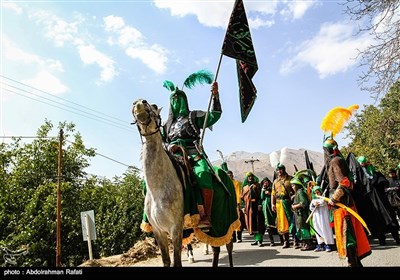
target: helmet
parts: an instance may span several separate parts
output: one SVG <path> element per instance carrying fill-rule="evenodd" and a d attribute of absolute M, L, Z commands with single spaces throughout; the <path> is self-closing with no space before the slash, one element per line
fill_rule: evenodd
<path fill-rule="evenodd" d="M 363 164 L 367 162 L 367 158 L 364 156 L 359 156 L 357 159 L 357 161 L 361 164 Z"/>
<path fill-rule="evenodd" d="M 315 193 L 318 189 L 321 193 L 322 195 L 322 190 L 320 186 L 319 185 L 315 185 L 312 189 L 312 197 L 313 199 L 317 198 Z"/>
<path fill-rule="evenodd" d="M 290 180 L 291 185 L 292 184 L 299 185 L 303 187 L 303 185 L 301 181 L 297 178 L 294 178 Z"/>
<path fill-rule="evenodd" d="M 276 167 L 276 171 L 280 170 L 281 169 L 285 171 L 286 169 L 284 165 L 280 163 L 278 163 Z"/>
<path fill-rule="evenodd" d="M 322 192 L 322 190 L 320 186 L 316 185 L 312 188 L 312 191 L 313 193 L 318 190 Z"/>
<path fill-rule="evenodd" d="M 327 136 L 324 141 L 323 143 L 323 147 L 332 149 L 336 149 L 338 145 L 337 144 L 337 143 L 333 138 L 332 136 Z"/>
<path fill-rule="evenodd" d="M 189 111 L 188 100 L 186 95 L 183 91 L 176 88 L 170 95 L 170 109 L 172 112 L 174 118 L 176 118 L 180 115 L 184 116 L 188 116 L 189 115 Z"/>
<path fill-rule="evenodd" d="M 247 172 L 246 175 L 246 177 L 253 176 L 253 173 L 251 172 Z"/>

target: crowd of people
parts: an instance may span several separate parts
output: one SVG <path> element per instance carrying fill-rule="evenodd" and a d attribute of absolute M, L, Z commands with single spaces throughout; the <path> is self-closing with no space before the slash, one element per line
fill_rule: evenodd
<path fill-rule="evenodd" d="M 399 232 L 399 217 L 400 204 L 398 200 L 400 191 L 400 166 L 390 169 L 386 177 L 376 169 L 364 156 L 359 156 L 353 164 L 349 158 L 345 159 L 338 149 L 338 145 L 332 137 L 327 137 L 323 144 L 325 164 L 325 179 L 318 176 L 314 178 L 312 170 L 304 170 L 291 175 L 286 172 L 285 164 L 279 163 L 276 167 L 273 181 L 266 177 L 261 180 L 252 172 L 247 172 L 242 181 L 238 205 L 243 216 L 241 232 L 245 229 L 254 239 L 251 246 L 276 246 L 278 240 L 283 249 L 292 247 L 304 251 L 327 252 L 336 251 L 340 259 L 347 259 L 348 265 L 352 267 L 362 266 L 361 260 L 372 253 L 370 243 L 371 239 L 378 239 L 380 246 L 386 246 L 385 237 L 387 233 L 391 233 L 396 244 L 400 245 Z M 234 242 L 242 242 L 242 238 L 233 238 Z M 322 180 L 326 180 L 325 187 L 321 187 Z M 268 236 L 268 241 L 264 242 L 264 236 Z M 232 179 L 234 173 L 228 171 Z"/>
<path fill-rule="evenodd" d="M 267 234 L 270 246 L 277 245 L 274 236 L 278 236 L 283 249 L 291 247 L 305 251 L 312 250 L 316 252 L 336 250 L 340 258 L 347 258 L 349 266 L 362 266 L 361 260 L 372 253 L 367 235 L 371 229 L 372 238 L 377 238 L 380 245 L 385 246 L 385 233 L 390 232 L 397 244 L 400 244 L 399 234 L 400 202 L 399 194 L 400 184 L 399 176 L 400 164 L 394 169 L 390 169 L 387 177 L 377 171 L 365 156 L 359 156 L 357 160 L 344 159 L 332 134 L 324 139 L 323 146 L 325 166 L 319 177 L 310 169 L 308 173 L 298 172 L 292 175 L 288 174 L 284 163 L 278 163 L 275 169 L 273 181 L 266 177 L 261 180 L 252 172 L 247 172 L 241 183 L 235 179 L 233 173 L 224 161 L 224 169 L 234 184 L 238 216 L 242 225 L 235 230 L 231 240 L 242 243 L 242 233 L 245 228 L 254 239 L 252 246 L 265 246 L 264 235 Z M 203 72 L 200 72 L 190 78 L 197 77 L 202 81 L 206 79 L 211 85 L 211 110 L 206 112 L 198 110 L 191 111 L 185 93 L 166 80 L 163 86 L 170 90 L 170 109 L 168 119 L 160 129 L 166 149 L 176 157 L 188 161 L 187 166 L 191 166 L 188 179 L 195 187 L 194 203 L 200 218 L 197 226 L 206 230 L 212 227 L 211 215 L 214 192 L 213 185 L 214 171 L 201 144 L 201 130 L 213 125 L 221 118 L 222 110 L 219 98 L 218 84 Z"/>

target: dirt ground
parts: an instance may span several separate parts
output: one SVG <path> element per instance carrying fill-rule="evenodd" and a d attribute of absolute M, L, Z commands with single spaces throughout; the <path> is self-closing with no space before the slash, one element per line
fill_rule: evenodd
<path fill-rule="evenodd" d="M 152 262 L 157 263 L 158 259 L 157 259 L 161 254 L 159 249 L 155 242 L 155 238 L 147 237 L 145 240 L 137 242 L 134 246 L 125 253 L 118 255 L 97 259 L 89 260 L 80 265 L 79 267 L 122 267 L 137 266 L 139 262 L 148 265 L 152 263 Z M 194 240 L 192 243 L 193 248 L 199 247 L 200 245 L 198 241 Z M 172 247 L 170 249 L 172 252 Z"/>
<path fill-rule="evenodd" d="M 243 234 L 243 243 L 234 243 L 233 254 L 233 262 L 235 267 L 260 267 L 262 268 L 283 267 L 347 267 L 347 260 L 339 258 L 336 251 L 328 252 L 300 251 L 299 249 L 291 248 L 284 249 L 279 245 L 271 247 L 268 242 L 262 247 L 250 245 L 254 242 L 254 237 L 245 232 Z M 84 262 L 80 267 L 95 267 L 114 268 L 133 267 L 137 268 L 156 267 L 162 267 L 162 263 L 160 251 L 156 245 L 154 238 L 148 238 L 138 242 L 127 252 L 122 254 Z M 361 261 L 365 267 L 381 267 L 385 269 L 400 267 L 400 247 L 394 240 L 390 234 L 386 234 L 387 245 L 381 246 L 376 239 L 370 238 L 370 242 L 372 254 Z M 212 252 L 210 247 L 210 254 L 204 254 L 205 246 L 196 240 L 192 241 L 194 260 L 190 262 L 185 250 L 182 251 L 182 265 L 186 267 L 199 267 L 203 268 L 212 266 Z M 219 266 L 224 267 L 229 267 L 228 255 L 225 246 L 222 246 L 219 261 Z M 107 272 L 100 270 L 100 274 Z"/>

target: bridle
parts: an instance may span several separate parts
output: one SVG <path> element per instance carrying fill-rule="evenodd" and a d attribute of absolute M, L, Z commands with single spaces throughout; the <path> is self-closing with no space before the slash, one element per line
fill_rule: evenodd
<path fill-rule="evenodd" d="M 136 114 L 133 109 L 133 113 L 134 121 L 130 124 L 136 124 L 138 128 L 140 135 L 145 137 L 150 136 L 158 132 L 160 132 L 161 122 L 161 118 L 157 111 L 158 110 L 157 105 L 153 104 L 149 104 L 146 100 L 141 99 L 133 103 L 133 107 L 135 108 L 136 104 L 140 101 L 144 107 L 144 111 L 143 111 L 136 115 Z M 152 120 L 153 119 L 156 125 L 156 130 L 152 132 L 142 131 L 141 127 L 145 126 L 147 131 L 148 126 Z M 146 118 L 143 118 L 139 117 L 143 114 L 146 114 Z M 140 120 L 140 119 L 144 119 L 145 121 Z"/>

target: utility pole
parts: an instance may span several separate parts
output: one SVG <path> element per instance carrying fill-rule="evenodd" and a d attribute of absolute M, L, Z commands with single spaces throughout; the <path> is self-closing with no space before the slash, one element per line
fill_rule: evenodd
<path fill-rule="evenodd" d="M 58 164 L 57 186 L 57 209 L 56 230 L 56 267 L 61 267 L 61 232 L 60 234 L 61 226 L 61 192 L 62 170 L 62 151 L 63 135 L 63 131 L 64 130 L 60 129 L 59 142 Z"/>
<path fill-rule="evenodd" d="M 252 172 L 254 175 L 254 162 L 258 162 L 260 160 L 258 159 L 253 159 L 253 156 L 251 160 L 246 160 L 245 163 L 250 163 L 252 166 Z"/>

